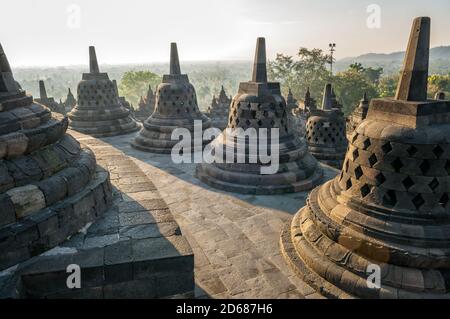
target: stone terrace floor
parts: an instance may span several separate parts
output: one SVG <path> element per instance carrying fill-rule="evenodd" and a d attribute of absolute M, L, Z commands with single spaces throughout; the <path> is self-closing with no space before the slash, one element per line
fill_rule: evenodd
<path fill-rule="evenodd" d="M 142 152 L 132 148 L 129 143 L 134 134 L 105 138 L 101 139 L 112 145 L 131 157 L 156 186 L 161 196 L 165 200 L 193 249 L 195 257 L 196 298 L 322 298 L 312 288 L 295 276 L 282 257 L 279 247 L 279 239 L 283 225 L 305 204 L 307 193 L 266 196 L 244 195 L 216 190 L 197 180 L 194 176 L 196 164 L 173 164 L 169 155 L 161 155 Z M 327 166 L 325 170 L 326 179 L 332 179 L 338 172 Z"/>

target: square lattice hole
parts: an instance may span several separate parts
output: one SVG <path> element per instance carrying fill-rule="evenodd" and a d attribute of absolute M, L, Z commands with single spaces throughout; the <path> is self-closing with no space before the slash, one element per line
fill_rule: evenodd
<path fill-rule="evenodd" d="M 384 177 L 383 173 L 380 172 L 375 178 L 377 180 L 378 184 L 379 185 L 383 184 L 386 180 L 385 175 Z"/>
<path fill-rule="evenodd" d="M 416 209 L 420 209 L 420 207 L 421 207 L 425 204 L 425 200 L 423 198 L 420 194 L 416 195 L 412 200 L 412 202 L 416 208 Z"/>
<path fill-rule="evenodd" d="M 414 185 L 414 181 L 408 176 L 407 178 L 402 181 L 402 183 L 407 190 L 409 190 L 409 188 L 410 188 Z"/>
<path fill-rule="evenodd" d="M 433 150 L 433 152 L 437 158 L 440 158 L 441 156 L 444 152 L 444 150 L 439 146 L 441 145 L 437 145 Z"/>
<path fill-rule="evenodd" d="M 386 154 L 392 151 L 393 148 L 392 147 L 390 142 L 385 143 L 382 147 L 381 146 L 382 151 Z"/>
<path fill-rule="evenodd" d="M 401 160 L 399 159 L 401 158 L 396 158 L 391 164 L 394 169 L 396 172 L 400 172 L 400 170 L 403 166 L 403 164 Z"/>
<path fill-rule="evenodd" d="M 359 180 L 363 175 L 363 171 L 361 167 L 362 166 L 358 166 L 355 170 L 354 172 L 355 174 L 356 179 Z"/>
<path fill-rule="evenodd" d="M 361 194 L 363 198 L 370 194 L 371 190 L 371 189 L 366 183 L 360 190 Z"/>
<path fill-rule="evenodd" d="M 373 154 L 369 157 L 368 161 L 369 160 L 370 167 L 372 167 L 376 164 L 378 160 L 375 154 Z"/>

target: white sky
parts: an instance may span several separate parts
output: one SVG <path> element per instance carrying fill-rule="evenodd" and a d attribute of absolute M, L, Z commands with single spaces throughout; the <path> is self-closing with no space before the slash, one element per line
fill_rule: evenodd
<path fill-rule="evenodd" d="M 294 54 L 300 46 L 327 49 L 329 41 L 337 43 L 336 57 L 341 58 L 371 52 L 389 52 L 405 50 L 412 20 L 416 16 L 432 16 L 432 46 L 450 45 L 450 1 L 446 0 L 314 0 L 107 0 L 2 0 L 0 15 L 0 40 L 13 66 L 87 64 L 88 46 L 95 45 L 100 64 L 138 63 L 167 61 L 169 57 L 169 42 L 177 41 L 181 60 L 252 60 L 256 37 L 265 35 L 269 58 L 273 58 L 278 52 Z M 368 4 L 378 4 L 381 8 L 381 29 L 369 29 L 366 24 Z M 72 16 L 68 11 L 72 3 L 80 8 L 80 28 L 69 27 Z"/>

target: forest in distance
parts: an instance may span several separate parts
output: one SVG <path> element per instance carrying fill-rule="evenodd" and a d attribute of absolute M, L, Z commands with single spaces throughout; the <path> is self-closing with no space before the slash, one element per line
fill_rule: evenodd
<path fill-rule="evenodd" d="M 307 88 L 310 87 L 312 97 L 320 102 L 324 85 L 329 82 L 333 83 L 336 93 L 345 113 L 349 114 L 357 105 L 364 93 L 370 98 L 394 96 L 404 54 L 400 52 L 389 54 L 368 54 L 358 57 L 341 59 L 333 63 L 334 74 L 330 73 L 330 57 L 327 52 L 319 49 L 300 48 L 296 56 L 289 56 L 281 53 L 274 59 L 269 62 L 269 80 L 280 81 L 285 97 L 290 87 L 296 100 L 302 100 Z M 191 83 L 195 86 L 200 109 L 205 112 L 211 102 L 213 96 L 218 94 L 222 85 L 229 96 L 235 95 L 240 82 L 250 80 L 252 65 L 251 61 L 231 61 L 191 62 L 181 61 L 183 73 L 188 73 Z M 38 80 L 45 81 L 48 96 L 54 97 L 56 101 L 65 100 L 69 87 L 75 95 L 82 72 L 87 72 L 87 66 L 68 66 L 64 67 L 37 67 L 15 68 L 15 76 L 25 90 L 35 97 L 39 97 Z M 117 79 L 120 95 L 124 97 L 136 108 L 141 95 L 146 97 L 148 86 L 155 90 L 163 75 L 168 72 L 168 63 L 153 63 L 155 64 L 101 65 L 101 71 L 109 74 L 110 79 Z M 430 57 L 429 95 L 432 98 L 437 91 L 450 92 L 450 47 L 431 48 Z"/>

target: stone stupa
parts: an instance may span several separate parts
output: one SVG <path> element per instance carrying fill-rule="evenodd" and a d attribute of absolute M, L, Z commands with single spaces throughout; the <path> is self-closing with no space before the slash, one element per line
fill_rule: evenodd
<path fill-rule="evenodd" d="M 340 169 L 341 168 L 347 147 L 346 128 L 346 122 L 343 114 L 340 109 L 335 107 L 335 100 L 333 97 L 333 90 L 331 84 L 327 84 L 325 87 L 322 105 L 322 109 L 310 109 L 308 121 L 306 125 L 306 138 L 311 154 L 320 161 L 326 164 Z"/>
<path fill-rule="evenodd" d="M 190 152 L 201 151 L 205 142 L 201 141 L 194 141 L 194 129 L 195 121 L 200 121 L 203 131 L 211 126 L 210 119 L 199 110 L 195 89 L 188 79 L 188 75 L 181 73 L 177 47 L 176 43 L 171 43 L 170 60 L 170 73 L 163 76 L 162 83 L 158 86 L 156 94 L 155 111 L 148 119 L 144 121 L 142 129 L 132 142 L 132 146 L 139 150 L 157 153 L 170 154 L 174 145 L 180 141 L 171 139 L 172 132 L 176 129 L 181 128 L 188 129 L 191 133 L 192 138 L 191 143 Z"/>
<path fill-rule="evenodd" d="M 135 112 L 135 117 L 141 121 L 145 121 L 154 111 L 155 107 L 155 96 L 152 89 L 150 85 L 149 85 L 147 93 L 147 95 L 144 99 L 141 95 L 138 105 L 138 109 Z"/>
<path fill-rule="evenodd" d="M 138 130 L 139 126 L 130 114 L 130 111 L 122 105 L 113 83 L 109 78 L 107 73 L 100 73 L 96 55 L 95 48 L 89 46 L 90 66 L 90 73 L 83 73 L 82 80 L 78 85 L 77 94 L 77 104 L 68 115 L 70 120 L 70 127 L 76 131 L 96 137 L 115 136 L 130 133 Z"/>
<path fill-rule="evenodd" d="M 0 235 L 0 271 L 40 254 L 60 244 L 68 237 L 78 232 L 87 224 L 98 218 L 111 203 L 112 197 L 108 173 L 97 166 L 95 157 L 92 151 L 82 146 L 71 136 L 66 133 L 69 119 L 60 114 L 51 112 L 49 108 L 34 101 L 32 96 L 26 94 L 15 80 L 6 56 L 0 44 Z"/>
<path fill-rule="evenodd" d="M 211 164 L 204 163 L 198 165 L 196 175 L 202 181 L 214 187 L 228 191 L 251 194 L 276 194 L 309 190 L 321 181 L 323 172 L 317 161 L 309 153 L 305 141 L 296 134 L 288 124 L 288 117 L 285 99 L 281 96 L 280 83 L 267 82 L 265 38 L 258 38 L 253 69 L 252 81 L 240 83 L 238 94 L 232 100 L 230 109 L 229 122 L 227 129 L 212 142 L 215 150 L 223 150 L 223 154 L 232 154 L 231 158 L 244 158 L 245 162 L 226 163 L 218 152 L 215 153 L 216 161 Z M 239 130 L 255 129 L 259 134 L 261 129 L 267 129 L 269 136 L 272 129 L 279 129 L 279 140 L 269 140 L 268 150 L 274 145 L 279 151 L 279 167 L 274 174 L 262 174 L 262 168 L 268 166 L 253 154 L 249 154 L 248 150 L 253 148 L 259 152 L 260 148 L 258 141 L 244 138 L 238 135 Z"/>
<path fill-rule="evenodd" d="M 351 139 L 344 166 L 340 175 L 312 192 L 307 200 L 307 204 L 293 219 L 282 235 L 281 244 L 283 255 L 299 276 L 323 295 L 335 298 L 450 298 L 449 288 L 450 260 L 450 186 L 448 182 L 450 171 L 450 100 L 427 100 L 427 87 L 430 39 L 430 18 L 422 17 L 414 19 L 400 80 L 395 98 L 372 99 L 367 117 L 357 128 Z M 380 281 L 376 284 L 376 272 Z"/>
<path fill-rule="evenodd" d="M 39 84 L 40 98 L 36 98 L 35 101 L 46 106 L 53 112 L 56 112 L 62 114 L 66 114 L 65 109 L 59 105 L 58 101 L 57 103 L 54 98 L 47 95 L 45 84 L 43 80 L 39 80 Z"/>
<path fill-rule="evenodd" d="M 69 113 L 73 108 L 76 104 L 77 102 L 70 88 L 68 88 L 68 93 L 66 99 L 63 103 L 66 113 Z"/>
<path fill-rule="evenodd" d="M 347 118 L 347 127 L 346 134 L 349 139 L 351 135 L 352 135 L 354 131 L 361 122 L 366 118 L 368 111 L 369 105 L 369 101 L 365 92 L 364 95 L 359 104 L 355 109 Z"/>
<path fill-rule="evenodd" d="M 228 123 L 229 110 L 230 106 L 231 100 L 226 94 L 224 87 L 222 85 L 218 99 L 214 95 L 211 105 L 208 109 L 208 115 L 212 122 L 212 127 L 219 128 L 217 129 L 223 130 L 227 127 Z"/>
<path fill-rule="evenodd" d="M 286 99 L 286 103 L 288 112 L 293 114 L 297 112 L 298 106 L 297 100 L 294 97 L 290 88 L 289 87 L 288 94 Z"/>

